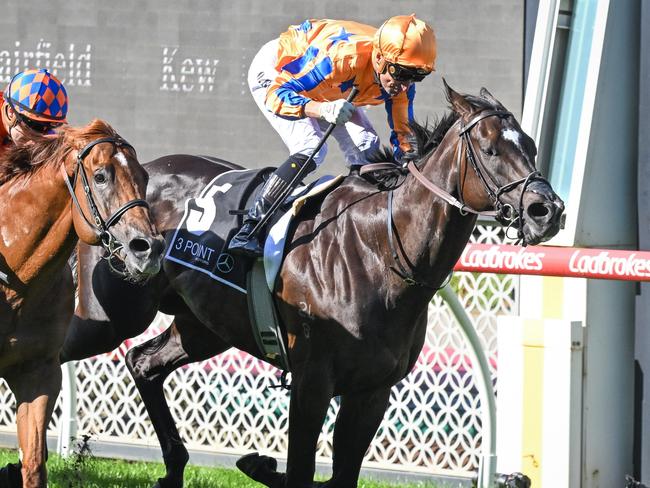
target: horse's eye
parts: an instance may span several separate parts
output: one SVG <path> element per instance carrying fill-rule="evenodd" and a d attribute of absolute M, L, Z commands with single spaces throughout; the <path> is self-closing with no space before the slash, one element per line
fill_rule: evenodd
<path fill-rule="evenodd" d="M 107 179 L 105 174 L 101 172 L 98 172 L 94 174 L 94 181 L 98 184 L 103 184 L 105 183 Z"/>
<path fill-rule="evenodd" d="M 496 148 L 492 147 L 488 147 L 486 148 L 482 148 L 482 152 L 486 155 L 492 157 L 497 156 L 498 153 L 497 152 Z"/>

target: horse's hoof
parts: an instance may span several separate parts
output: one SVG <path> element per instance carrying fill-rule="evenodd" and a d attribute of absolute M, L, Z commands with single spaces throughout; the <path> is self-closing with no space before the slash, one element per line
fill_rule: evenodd
<path fill-rule="evenodd" d="M 277 460 L 268 456 L 261 456 L 257 453 L 252 453 L 239 458 L 236 463 L 237 468 L 249 477 L 254 480 L 269 486 L 269 484 L 277 475 Z"/>
<path fill-rule="evenodd" d="M 4 467 L 0 469 L 0 487 L 15 488 L 22 488 L 23 484 L 22 480 L 22 476 L 20 463 L 9 463 Z"/>
<path fill-rule="evenodd" d="M 165 478 L 158 478 L 157 482 L 156 483 L 152 488 L 183 488 L 183 483 L 181 480 L 180 482 L 176 480 L 169 480 Z"/>

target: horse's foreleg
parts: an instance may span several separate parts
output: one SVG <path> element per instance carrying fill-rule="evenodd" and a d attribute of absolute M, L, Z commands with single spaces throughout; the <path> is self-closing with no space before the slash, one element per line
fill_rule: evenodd
<path fill-rule="evenodd" d="M 286 488 L 311 488 L 315 470 L 315 456 L 318 438 L 322 428 L 333 393 L 333 383 L 323 376 L 326 368 L 322 368 L 317 364 L 311 363 L 306 370 L 293 372 L 289 417 L 289 438 L 286 481 Z"/>
<path fill-rule="evenodd" d="M 229 347 L 194 318 L 177 316 L 173 324 L 162 334 L 130 350 L 126 357 L 126 364 L 135 382 L 148 413 L 160 443 L 166 468 L 166 476 L 158 480 L 157 488 L 183 487 L 183 472 L 189 456 L 177 429 L 164 395 L 163 384 L 168 375 L 180 366 L 209 358 L 223 351 Z"/>
<path fill-rule="evenodd" d="M 79 360 L 109 351 L 119 346 L 124 339 L 123 337 L 117 337 L 114 326 L 109 320 L 103 321 L 88 319 L 83 319 L 75 315 L 70 323 L 65 340 L 60 353 L 60 362 L 63 364 L 72 360 Z M 137 335 L 138 331 L 134 331 L 133 335 Z"/>
<path fill-rule="evenodd" d="M 277 463 L 275 459 L 255 453 L 242 457 L 237 463 L 238 468 L 254 480 L 270 488 L 312 488 L 315 469 L 315 455 L 318 438 L 322 428 L 332 396 L 333 385 L 323 374 L 327 370 L 312 362 L 306 369 L 293 370 L 292 377 L 289 418 L 289 438 L 287 468 L 286 474 L 276 471 Z"/>
<path fill-rule="evenodd" d="M 356 488 L 363 458 L 367 449 L 382 421 L 390 396 L 390 388 L 384 388 L 371 392 L 342 395 L 340 409 L 335 424 L 333 444 L 333 474 L 331 479 L 322 486 L 329 488 Z"/>
<path fill-rule="evenodd" d="M 120 345 L 124 340 L 138 335 L 145 331 L 154 318 L 158 310 L 161 294 L 165 279 L 162 273 L 151 279 L 145 284 L 133 284 L 114 274 L 106 260 L 102 259 L 104 251 L 100 246 L 92 246 L 79 242 L 77 255 L 78 299 L 74 315 L 71 319 L 60 355 L 61 363 L 88 358 L 95 355 L 111 351 Z"/>
<path fill-rule="evenodd" d="M 61 370 L 57 359 L 50 359 L 37 365 L 28 371 L 21 370 L 20 374 L 8 375 L 6 379 L 16 398 L 17 406 L 16 414 L 18 443 L 22 453 L 22 470 L 23 488 L 44 488 L 47 484 L 46 459 L 47 455 L 46 438 L 46 432 L 61 386 Z"/>

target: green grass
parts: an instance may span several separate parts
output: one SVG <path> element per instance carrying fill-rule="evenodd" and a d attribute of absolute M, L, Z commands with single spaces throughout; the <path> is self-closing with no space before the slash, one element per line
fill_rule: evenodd
<path fill-rule="evenodd" d="M 48 488 L 151 488 L 156 480 L 164 474 L 164 468 L 161 463 L 135 462 L 80 456 L 74 456 L 69 459 L 63 459 L 58 456 L 51 454 L 47 464 L 48 468 Z M 188 466 L 185 472 L 185 488 L 259 488 L 263 486 L 251 480 L 237 470 L 229 469 Z M 394 484 L 367 480 L 360 480 L 358 488 L 388 488 L 392 487 L 409 488 L 442 488 L 442 486 L 431 483 Z M 0 450 L 0 467 L 10 462 L 17 462 L 17 451 Z"/>

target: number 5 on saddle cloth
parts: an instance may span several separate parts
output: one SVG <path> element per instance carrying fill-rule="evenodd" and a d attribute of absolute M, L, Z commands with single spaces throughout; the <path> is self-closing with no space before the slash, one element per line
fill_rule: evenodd
<path fill-rule="evenodd" d="M 217 282 L 247 295 L 250 315 L 258 345 L 263 354 L 271 364 L 285 371 L 290 371 L 285 345 L 286 335 L 285 329 L 278 321 L 272 294 L 283 257 L 285 237 L 294 217 L 307 199 L 315 197 L 322 198 L 342 181 L 343 177 L 324 177 L 306 187 L 299 187 L 287 200 L 266 227 L 269 231 L 265 243 L 264 258 L 254 259 L 228 253 L 228 243 L 242 225 L 242 216 L 246 214 L 266 178 L 273 172 L 274 168 L 266 168 L 261 170 L 231 170 L 216 177 L 196 196 L 186 200 L 184 214 L 167 246 L 165 259 L 205 274 Z"/>

